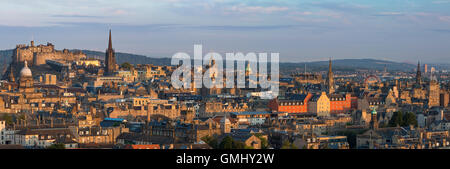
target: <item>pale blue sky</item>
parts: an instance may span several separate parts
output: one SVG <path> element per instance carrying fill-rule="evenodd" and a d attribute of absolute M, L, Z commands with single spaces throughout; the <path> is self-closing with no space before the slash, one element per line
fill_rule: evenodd
<path fill-rule="evenodd" d="M 115 51 L 133 53 L 156 57 L 170 57 L 177 52 L 192 52 L 194 44 L 203 44 L 205 52 L 212 51 L 223 53 L 228 52 L 279 52 L 281 61 L 302 61 L 323 60 L 330 57 L 337 58 L 375 58 L 414 63 L 419 59 L 425 62 L 443 62 L 450 63 L 450 0 L 361 0 L 357 1 L 341 0 L 197 0 L 130 0 L 126 1 L 104 0 L 79 0 L 75 1 L 49 0 L 30 1 L 26 0 L 0 1 L 0 49 L 10 49 L 21 43 L 28 43 L 32 38 L 39 43 L 53 42 L 58 49 L 67 48 L 78 48 L 104 51 L 107 46 L 108 28 L 112 28 Z"/>

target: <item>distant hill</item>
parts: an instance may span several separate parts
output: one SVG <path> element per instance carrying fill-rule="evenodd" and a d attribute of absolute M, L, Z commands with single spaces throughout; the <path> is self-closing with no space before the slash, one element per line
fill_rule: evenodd
<path fill-rule="evenodd" d="M 380 60 L 372 59 L 341 59 L 337 60 L 333 60 L 333 71 L 346 71 L 369 70 L 376 70 L 383 71 L 386 65 L 387 71 L 414 71 L 416 65 L 411 64 Z M 303 72 L 306 64 L 307 71 L 310 72 L 326 71 L 328 68 L 328 61 L 317 61 L 313 62 L 289 63 L 280 63 L 280 71 L 283 74 L 289 74 L 295 72 Z M 172 59 L 168 58 L 153 58 L 142 55 L 138 55 L 134 54 L 117 52 L 116 55 L 118 65 L 127 62 L 133 64 L 143 64 L 166 65 L 170 65 Z M 11 58 L 13 50 L 0 50 L 0 62 L 3 64 L 0 64 L 0 71 L 4 71 L 9 63 L 11 62 Z M 84 53 L 90 58 L 104 59 L 105 53 L 103 52 L 88 50 L 82 50 L 83 54 Z M 74 49 L 70 51 L 79 51 L 78 49 Z"/>
<path fill-rule="evenodd" d="M 404 72 L 413 71 L 417 66 L 412 64 L 406 63 L 401 63 L 397 62 L 380 60 L 372 59 L 340 59 L 338 60 L 332 60 L 333 71 L 353 71 L 364 70 L 375 71 L 373 70 L 383 71 L 386 67 L 388 71 L 406 71 Z M 313 62 L 289 63 L 280 63 L 280 72 L 303 72 L 305 69 L 305 65 L 308 72 L 324 71 L 328 70 L 329 61 L 317 61 Z"/>
<path fill-rule="evenodd" d="M 12 59 L 13 50 L 0 50 L 0 74 L 3 75 L 3 73 L 8 66 Z"/>

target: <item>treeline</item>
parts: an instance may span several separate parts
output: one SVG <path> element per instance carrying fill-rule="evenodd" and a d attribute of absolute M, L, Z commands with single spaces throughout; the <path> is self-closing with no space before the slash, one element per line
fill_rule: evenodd
<path fill-rule="evenodd" d="M 394 113 L 390 121 L 388 126 L 391 127 L 401 126 L 402 127 L 406 127 L 411 125 L 416 126 L 418 125 L 417 119 L 415 113 L 410 112 L 406 112 L 398 111 L 399 112 L 394 112 Z"/>
<path fill-rule="evenodd" d="M 206 136 L 202 138 L 202 140 L 214 149 L 252 149 L 254 148 L 250 146 L 246 146 L 244 142 L 236 140 L 235 140 L 230 136 L 225 136 L 220 142 L 219 139 L 217 137 L 211 136 Z M 261 140 L 261 149 L 267 149 L 268 147 L 268 141 L 260 134 L 253 134 Z"/>

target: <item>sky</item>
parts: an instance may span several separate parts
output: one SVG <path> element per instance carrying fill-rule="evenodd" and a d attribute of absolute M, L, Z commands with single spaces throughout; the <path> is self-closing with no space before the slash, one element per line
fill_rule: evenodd
<path fill-rule="evenodd" d="M 144 55 L 152 57 L 169 57 L 178 52 L 192 53 L 195 44 L 202 44 L 204 53 L 213 51 L 224 55 L 228 52 L 279 52 L 281 62 L 298 62 L 324 60 L 328 59 L 369 58 L 411 63 L 415 63 L 419 60 L 426 63 L 450 63 L 450 0 L 328 0 L 126 0 L 36 0 L 0 1 L 0 49 L 12 49 L 17 44 L 25 44 L 32 40 L 39 44 L 49 42 L 53 43 L 57 49 L 85 49 L 103 51 L 107 48 L 108 30 L 112 28 L 113 46 L 117 52 L 124 52 Z"/>

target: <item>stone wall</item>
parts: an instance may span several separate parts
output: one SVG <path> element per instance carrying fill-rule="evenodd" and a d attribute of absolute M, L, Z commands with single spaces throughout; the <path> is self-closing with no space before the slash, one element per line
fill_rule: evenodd
<path fill-rule="evenodd" d="M 45 44 L 47 45 L 42 45 L 34 46 L 34 42 L 32 41 L 30 45 L 28 46 L 24 44 L 17 45 L 13 53 L 12 60 L 13 58 L 13 63 L 22 63 L 26 60 L 28 62 L 29 66 L 46 64 L 46 60 L 59 60 L 74 61 L 86 58 L 86 55 L 80 52 L 76 53 L 70 52 L 66 49 L 59 51 L 54 49 L 54 45 L 50 43 Z"/>

